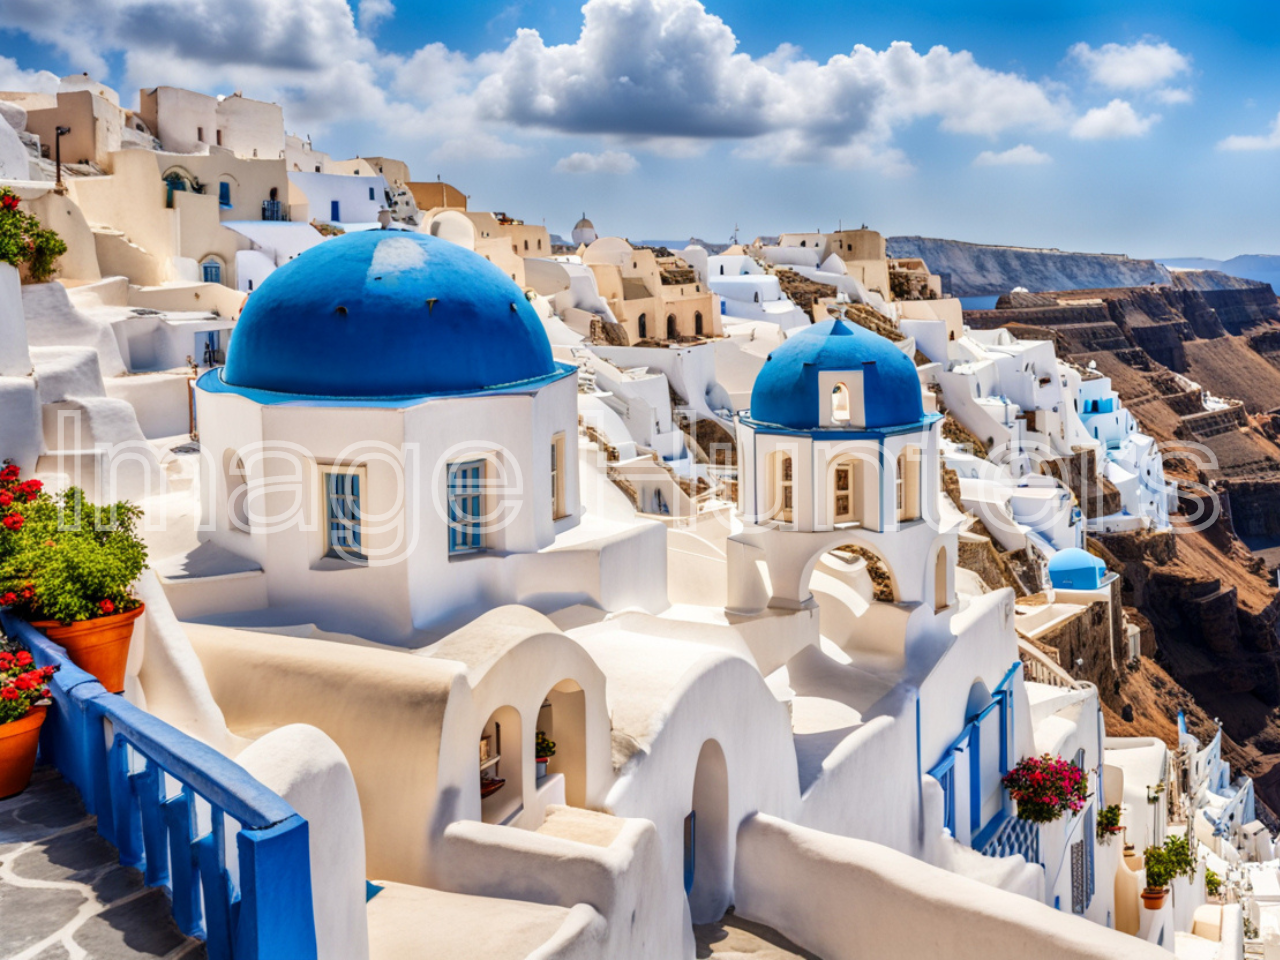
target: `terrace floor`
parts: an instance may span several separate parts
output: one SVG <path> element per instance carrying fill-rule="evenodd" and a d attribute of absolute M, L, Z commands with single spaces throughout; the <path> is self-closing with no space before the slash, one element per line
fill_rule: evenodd
<path fill-rule="evenodd" d="M 770 927 L 738 917 L 731 908 L 719 922 L 693 926 L 697 945 L 696 958 L 712 960 L 821 960 L 817 956 L 796 945 Z"/>
<path fill-rule="evenodd" d="M 0 960 L 206 960 L 204 943 L 181 934 L 171 916 L 169 899 L 163 888 L 145 888 L 140 871 L 119 864 L 117 850 L 97 834 L 95 817 L 87 815 L 76 790 L 51 767 L 39 767 L 27 791 L 0 803 Z"/>

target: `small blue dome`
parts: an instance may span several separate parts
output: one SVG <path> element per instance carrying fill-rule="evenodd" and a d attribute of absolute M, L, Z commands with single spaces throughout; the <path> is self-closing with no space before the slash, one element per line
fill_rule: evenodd
<path fill-rule="evenodd" d="M 1048 569 L 1052 586 L 1057 589 L 1095 590 L 1101 586 L 1107 572 L 1103 561 L 1084 550 L 1072 547 L 1057 552 L 1049 560 Z"/>
<path fill-rule="evenodd" d="M 894 343 L 858 325 L 841 320 L 827 320 L 796 332 L 769 355 L 752 388 L 750 420 L 801 430 L 820 428 L 824 398 L 820 397 L 819 373 L 823 371 L 853 371 L 862 373 L 865 425 L 869 428 L 904 426 L 922 422 L 925 418 L 919 379 L 914 363 Z"/>
<path fill-rule="evenodd" d="M 378 230 L 342 235 L 315 246 L 273 272 L 249 298 L 232 335 L 222 379 L 231 386 L 326 398 L 398 398 L 473 392 L 538 380 L 558 372 L 543 325 L 518 285 L 484 257 L 453 243 L 420 233 Z"/>

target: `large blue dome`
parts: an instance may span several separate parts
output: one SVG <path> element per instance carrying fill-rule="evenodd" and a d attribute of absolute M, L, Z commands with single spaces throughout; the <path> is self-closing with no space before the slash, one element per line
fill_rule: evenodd
<path fill-rule="evenodd" d="M 865 423 L 866 428 L 882 428 L 917 424 L 925 420 L 920 383 L 914 363 L 894 343 L 858 325 L 841 320 L 828 320 L 797 331 L 769 355 L 753 386 L 749 416 L 752 421 L 800 430 L 811 430 L 821 427 L 824 398 L 820 396 L 819 373 L 823 371 L 853 371 L 862 373 Z"/>
<path fill-rule="evenodd" d="M 542 323 L 518 286 L 497 267 L 476 253 L 444 240 L 420 233 L 381 230 L 347 234 L 323 242 L 276 270 L 250 296 L 232 335 L 222 379 L 229 386 L 324 398 L 381 399 L 475 392 L 538 380 L 558 373 Z"/>
<path fill-rule="evenodd" d="M 1105 563 L 1099 558 L 1079 548 L 1072 547 L 1057 552 L 1049 559 L 1048 570 L 1052 586 L 1057 589 L 1065 589 L 1094 590 L 1100 588 L 1107 574 Z"/>

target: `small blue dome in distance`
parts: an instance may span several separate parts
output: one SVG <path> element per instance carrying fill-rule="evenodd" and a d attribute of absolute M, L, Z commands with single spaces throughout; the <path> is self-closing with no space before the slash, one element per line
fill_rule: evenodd
<path fill-rule="evenodd" d="M 1049 560 L 1048 567 L 1051 584 L 1055 589 L 1076 590 L 1094 590 L 1100 588 L 1107 574 L 1105 562 L 1082 549 L 1072 547 L 1057 552 Z"/>
<path fill-rule="evenodd" d="M 749 416 L 752 421 L 800 430 L 820 429 L 824 399 L 820 396 L 819 373 L 825 371 L 862 372 L 865 422 L 867 429 L 914 425 L 925 420 L 920 383 L 914 362 L 889 340 L 861 326 L 841 320 L 828 320 L 803 329 L 792 335 L 769 355 L 753 386 Z"/>
<path fill-rule="evenodd" d="M 473 392 L 542 379 L 558 372 L 543 325 L 520 288 L 497 267 L 478 254 L 447 241 L 419 233 L 377 230 L 341 235 L 317 245 L 273 272 L 249 297 L 231 339 L 222 379 L 230 386 L 325 398 L 384 399 Z"/>

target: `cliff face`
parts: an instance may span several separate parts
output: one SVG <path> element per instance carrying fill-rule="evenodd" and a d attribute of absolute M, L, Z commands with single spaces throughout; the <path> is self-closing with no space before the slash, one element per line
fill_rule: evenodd
<path fill-rule="evenodd" d="M 1151 260 L 1132 260 L 1123 255 L 1076 253 L 1052 250 L 994 246 L 923 237 L 891 237 L 886 240 L 889 257 L 920 257 L 927 263 L 931 271 L 944 276 L 944 290 L 948 276 L 952 295 L 961 297 L 1000 295 L 1018 287 L 1034 290 L 1066 290 L 1090 288 L 1143 286 L 1152 283 L 1170 283 L 1170 270 Z"/>

